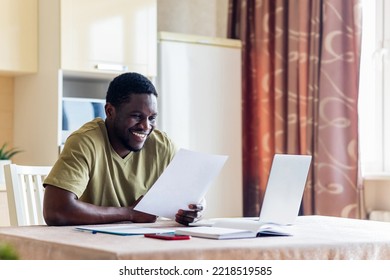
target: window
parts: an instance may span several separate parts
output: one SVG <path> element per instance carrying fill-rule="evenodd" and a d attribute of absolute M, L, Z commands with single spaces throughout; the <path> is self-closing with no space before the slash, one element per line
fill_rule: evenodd
<path fill-rule="evenodd" d="M 390 1 L 386 0 L 361 0 L 363 16 L 362 37 L 362 49 L 360 75 L 359 110 L 359 123 L 360 147 L 362 170 L 363 176 L 375 174 L 390 173 Z"/>

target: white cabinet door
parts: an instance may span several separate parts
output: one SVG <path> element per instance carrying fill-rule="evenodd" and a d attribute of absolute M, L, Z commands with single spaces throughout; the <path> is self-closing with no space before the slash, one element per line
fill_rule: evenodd
<path fill-rule="evenodd" d="M 151 77 L 156 75 L 157 39 L 157 0 L 61 0 L 61 54 L 62 58 L 61 65 L 62 69 L 77 71 L 116 72 L 135 71 Z"/>
<path fill-rule="evenodd" d="M 2 73 L 14 75 L 28 73 L 32 73 L 37 71 L 37 54 L 38 46 L 37 46 L 38 15 L 37 0 L 0 0 L 0 73 Z"/>

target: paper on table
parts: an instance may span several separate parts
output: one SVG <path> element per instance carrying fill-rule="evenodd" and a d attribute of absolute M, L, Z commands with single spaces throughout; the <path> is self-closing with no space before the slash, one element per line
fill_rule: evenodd
<path fill-rule="evenodd" d="M 175 229 L 169 228 L 151 228 L 141 227 L 134 225 L 118 225 L 102 226 L 98 225 L 96 226 L 80 226 L 75 228 L 78 230 L 85 231 L 89 231 L 93 233 L 103 233 L 119 235 L 139 235 L 148 234 L 155 233 L 153 234 L 162 233 L 169 233 L 174 232 Z"/>
<path fill-rule="evenodd" d="M 212 182 L 220 172 L 228 157 L 225 155 L 214 155 L 192 151 L 184 149 L 180 149 L 171 162 L 149 191 L 145 195 L 140 202 L 136 205 L 135 210 L 167 218 L 174 219 L 175 215 L 179 209 L 188 209 L 188 205 L 192 203 L 199 203 L 201 199 L 205 196 Z"/>

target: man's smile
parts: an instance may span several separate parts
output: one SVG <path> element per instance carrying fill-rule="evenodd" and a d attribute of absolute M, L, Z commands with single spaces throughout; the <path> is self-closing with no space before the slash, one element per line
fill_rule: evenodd
<path fill-rule="evenodd" d="M 149 133 L 148 131 L 148 133 L 142 132 L 138 132 L 132 131 L 131 133 L 140 141 L 141 141 L 145 140 Z"/>

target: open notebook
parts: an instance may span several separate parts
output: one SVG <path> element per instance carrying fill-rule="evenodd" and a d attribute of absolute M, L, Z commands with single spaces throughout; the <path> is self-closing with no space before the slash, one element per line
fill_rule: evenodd
<path fill-rule="evenodd" d="M 240 238 L 236 235 L 244 237 L 255 237 L 261 235 L 290 235 L 289 229 L 284 226 L 293 224 L 298 215 L 301 202 L 307 179 L 312 157 L 309 155 L 299 155 L 275 154 L 273 160 L 264 198 L 261 210 L 258 218 L 220 218 L 203 220 L 189 225 L 202 228 L 186 228 L 176 233 L 204 237 L 221 239 L 224 238 Z M 225 230 L 219 228 L 232 229 L 230 233 Z M 224 232 L 225 236 L 222 234 L 217 234 L 218 231 Z M 234 234 L 233 229 L 237 230 L 237 235 Z M 239 231 L 246 231 L 247 233 L 241 232 L 238 234 Z M 213 236 L 212 232 L 217 233 Z"/>

